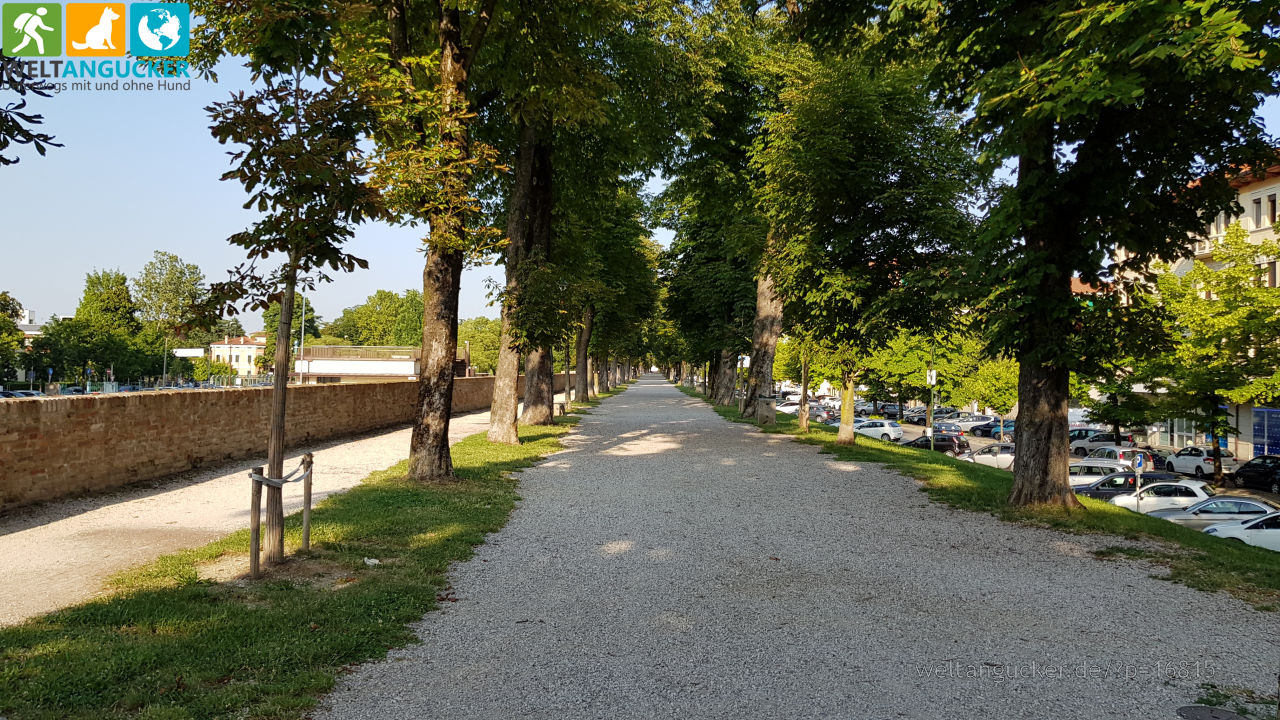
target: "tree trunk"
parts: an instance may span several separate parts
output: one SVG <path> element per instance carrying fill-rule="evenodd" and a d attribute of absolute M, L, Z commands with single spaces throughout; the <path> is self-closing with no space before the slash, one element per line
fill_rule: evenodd
<path fill-rule="evenodd" d="M 593 399 L 599 397 L 599 391 L 596 373 L 596 359 L 588 355 L 587 359 L 588 373 L 588 397 Z"/>
<path fill-rule="evenodd" d="M 710 376 L 711 372 L 711 363 L 707 362 L 703 376 L 702 389 L 702 394 L 706 397 L 710 398 L 711 396 Z"/>
<path fill-rule="evenodd" d="M 856 374 L 848 370 L 842 370 L 842 387 L 841 392 L 842 412 L 836 440 L 836 445 L 855 446 L 856 436 L 853 427 L 853 413 L 844 412 L 845 407 L 853 407 L 856 384 Z"/>
<path fill-rule="evenodd" d="M 1068 402 L 1069 398 L 1069 372 L 1051 356 L 1043 357 L 1046 349 L 1059 347 L 1072 333 L 1071 319 L 1066 310 L 1072 303 L 1070 272 L 1060 259 L 1075 224 L 1055 214 L 1055 205 L 1040 203 L 1040 214 L 1026 221 L 1021 229 L 1024 239 L 1023 255 L 1027 265 L 1040 272 L 1033 302 L 1039 316 L 1026 321 L 1027 337 L 1019 351 L 1019 411 L 1013 485 L 1009 503 L 1019 506 L 1053 505 L 1071 508 L 1080 506 L 1068 482 L 1069 446 Z M 1018 189 L 1028 195 L 1053 185 L 1057 171 L 1055 165 L 1054 129 L 1051 120 L 1028 126 L 1025 145 L 1027 149 L 1019 159 Z"/>
<path fill-rule="evenodd" d="M 734 401 L 734 392 L 736 388 L 735 376 L 736 370 L 736 353 L 730 350 L 722 349 L 719 358 L 714 393 L 714 405 L 732 405 Z"/>
<path fill-rule="evenodd" d="M 507 228 L 508 242 L 505 257 L 506 287 L 501 310 L 502 326 L 490 414 L 490 426 L 486 437 L 493 443 L 518 444 L 517 412 L 519 403 L 518 388 L 521 354 L 515 342 L 514 312 L 519 301 L 521 266 L 530 255 L 535 222 L 534 215 L 539 212 L 536 184 L 539 178 L 538 157 L 538 134 L 533 125 L 521 121 L 512 192 L 508 204 Z M 531 379 L 526 371 L 526 394 Z"/>
<path fill-rule="evenodd" d="M 1019 377 L 1017 435 L 1018 451 L 1015 455 L 1015 481 L 1010 503 L 1021 506 L 1047 504 L 1074 507 L 1079 505 L 1068 482 L 1067 468 L 1070 457 L 1068 437 L 1068 372 L 1065 368 L 1043 366 L 1028 362 L 1020 365 Z"/>
<path fill-rule="evenodd" d="M 607 355 L 597 355 L 596 361 L 597 369 L 597 382 L 598 392 L 602 394 L 609 391 L 608 376 L 608 364 Z"/>
<path fill-rule="evenodd" d="M 290 373 L 289 363 L 294 299 L 297 276 L 297 257 L 291 254 L 286 271 L 284 293 L 280 300 L 280 317 L 278 321 L 274 362 L 276 371 L 273 378 L 272 411 L 269 429 L 267 477 L 275 479 L 283 477 L 287 399 L 287 386 Z M 263 543 L 266 564 L 272 565 L 284 562 L 284 517 L 282 497 L 282 488 L 266 485 L 265 537 Z"/>
<path fill-rule="evenodd" d="M 798 420 L 800 432 L 805 433 L 809 432 L 809 426 L 810 422 L 809 413 L 808 391 L 809 381 L 809 363 L 807 354 L 801 349 L 801 375 L 800 379 L 801 389 L 801 398 L 798 410 Z"/>
<path fill-rule="evenodd" d="M 419 379 L 418 418 L 411 437 L 409 478 L 422 483 L 454 479 L 449 444 L 449 431 L 455 363 L 457 349 L 458 293 L 465 255 L 459 251 L 442 251 L 433 245 L 428 251 L 424 279 L 423 351 Z"/>
<path fill-rule="evenodd" d="M 1217 429 L 1218 398 L 1214 395 L 1209 409 L 1210 427 L 1209 433 L 1213 460 L 1214 474 L 1213 485 L 1220 488 L 1224 483 L 1224 476 L 1222 468 L 1222 463 L 1220 441 L 1220 436 Z"/>
<path fill-rule="evenodd" d="M 462 37 L 461 11 L 455 7 L 442 10 L 437 35 L 440 50 L 439 83 L 441 114 L 438 145 L 451 160 L 445 181 L 454 190 L 447 203 L 428 216 L 430 231 L 424 275 L 423 348 L 420 370 L 417 420 L 411 437 L 409 479 L 421 482 L 453 479 L 453 472 L 448 437 L 457 342 L 458 296 L 467 238 L 464 217 L 470 205 L 470 145 L 467 125 L 469 74 L 470 66 L 481 45 L 493 14 L 494 0 L 485 0 L 476 17 L 466 43 Z M 402 3 L 392 3 L 395 9 L 387 11 L 392 27 L 392 58 L 407 56 L 407 25 Z"/>
<path fill-rule="evenodd" d="M 1113 392 L 1110 396 L 1113 409 L 1113 422 L 1112 427 L 1114 444 L 1117 448 L 1121 446 L 1121 427 L 1119 419 L 1119 401 L 1118 394 Z"/>
<path fill-rule="evenodd" d="M 529 354 L 526 366 L 526 376 L 524 400 L 524 410 L 520 421 L 527 425 L 547 425 L 554 424 L 553 406 L 554 400 L 554 378 L 552 354 L 549 349 L 544 348 L 535 350 Z"/>
<path fill-rule="evenodd" d="M 774 356 L 782 328 L 783 302 L 776 292 L 773 279 L 768 273 L 762 273 L 757 281 L 756 314 L 753 326 L 752 348 L 749 373 L 746 391 L 746 402 L 744 414 L 748 417 L 756 417 L 757 396 L 761 394 L 772 394 Z"/>

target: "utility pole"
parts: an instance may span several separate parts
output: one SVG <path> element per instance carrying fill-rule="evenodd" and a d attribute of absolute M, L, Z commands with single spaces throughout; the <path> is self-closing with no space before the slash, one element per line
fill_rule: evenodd
<path fill-rule="evenodd" d="M 936 392 L 937 378 L 936 371 L 934 367 L 935 355 L 936 339 L 931 337 L 930 357 L 927 367 L 927 384 L 929 388 L 929 400 L 927 408 L 926 429 L 926 433 L 930 439 L 930 447 L 931 451 L 935 449 L 935 442 L 933 426 L 933 421 L 934 409 L 936 405 Z"/>

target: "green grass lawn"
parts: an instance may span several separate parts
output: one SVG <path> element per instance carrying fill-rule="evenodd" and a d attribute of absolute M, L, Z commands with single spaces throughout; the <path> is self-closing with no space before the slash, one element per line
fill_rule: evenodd
<path fill-rule="evenodd" d="M 779 413 L 779 423 L 762 431 L 794 435 L 798 441 L 816 445 L 843 460 L 880 463 L 923 483 L 923 489 L 931 499 L 962 509 L 991 513 L 1005 520 L 1056 528 L 1072 532 L 1109 534 L 1131 539 L 1152 539 L 1157 541 L 1150 550 L 1136 550 L 1129 546 L 1117 546 L 1097 554 L 1101 557 L 1141 556 L 1170 568 L 1169 580 L 1207 591 L 1224 590 L 1238 596 L 1262 610 L 1280 610 L 1280 554 L 1212 536 L 1153 517 L 1135 513 L 1103 501 L 1080 498 L 1085 508 L 1074 510 L 1052 509 L 1021 510 L 1006 503 L 1012 486 L 1012 473 L 957 460 L 932 451 L 907 447 L 859 435 L 853 447 L 835 445 L 836 428 L 813 422 L 807 435 L 800 434 L 796 417 Z M 715 412 L 732 421 L 751 422 L 740 417 L 736 407 L 718 406 Z M 681 392 L 706 400 L 702 394 L 679 385 Z"/>
<path fill-rule="evenodd" d="M 382 657 L 387 650 L 414 640 L 408 625 L 448 598 L 446 571 L 450 563 L 467 558 L 484 538 L 504 525 L 517 499 L 514 473 L 557 449 L 574 420 L 568 417 L 555 426 L 520 427 L 520 446 L 492 445 L 479 433 L 452 446 L 458 483 L 423 486 L 406 480 L 407 461 L 370 476 L 363 484 L 320 503 L 312 513 L 312 551 L 253 582 L 232 576 L 247 572 L 248 530 L 199 548 L 167 556 L 114 579 L 114 595 L 0 630 L 0 716 L 7 718 L 300 718 L 346 665 Z M 287 543 L 292 554 L 300 543 L 300 516 L 289 517 Z"/>

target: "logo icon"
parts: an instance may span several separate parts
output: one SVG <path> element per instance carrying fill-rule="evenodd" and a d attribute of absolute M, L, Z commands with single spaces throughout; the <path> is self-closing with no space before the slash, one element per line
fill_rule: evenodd
<path fill-rule="evenodd" d="M 158 3 L 136 2 L 129 6 L 130 47 L 134 55 L 139 57 L 156 56 L 164 57 L 175 56 L 186 56 L 189 52 L 190 8 L 187 3 Z"/>
<path fill-rule="evenodd" d="M 5 3 L 3 7 L 2 20 L 4 54 L 13 57 L 40 57 L 60 55 L 62 50 L 62 21 L 61 6 L 54 3 Z"/>
<path fill-rule="evenodd" d="M 126 35 L 124 18 L 125 8 L 123 3 L 68 3 L 66 9 L 67 56 L 125 56 Z"/>

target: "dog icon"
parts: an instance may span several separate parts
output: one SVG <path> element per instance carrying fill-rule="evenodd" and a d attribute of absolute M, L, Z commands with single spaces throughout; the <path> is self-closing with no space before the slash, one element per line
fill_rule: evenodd
<path fill-rule="evenodd" d="M 99 22 L 87 31 L 84 42 L 72 42 L 72 46 L 77 50 L 92 49 L 99 50 L 116 49 L 112 41 L 112 25 L 114 20 L 119 19 L 120 16 L 109 7 L 105 7 Z"/>

